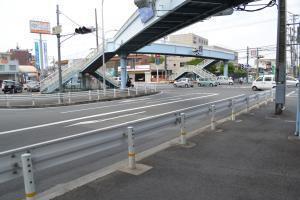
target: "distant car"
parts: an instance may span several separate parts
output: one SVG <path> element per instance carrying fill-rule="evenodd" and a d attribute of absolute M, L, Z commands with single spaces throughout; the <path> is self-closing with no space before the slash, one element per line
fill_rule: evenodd
<path fill-rule="evenodd" d="M 274 75 L 266 75 L 258 77 L 255 81 L 253 81 L 252 85 L 252 89 L 253 91 L 260 90 L 264 90 L 271 89 L 277 86 L 276 85 L 276 84 Z"/>
<path fill-rule="evenodd" d="M 289 76 L 287 76 L 286 79 L 286 85 L 289 86 L 294 86 L 298 87 L 299 85 L 299 80 L 293 77 Z"/>
<path fill-rule="evenodd" d="M 173 83 L 174 87 L 184 87 L 189 88 L 187 87 L 192 87 L 194 86 L 194 82 L 189 78 L 181 78 L 177 80 Z"/>
<path fill-rule="evenodd" d="M 27 84 L 27 91 L 30 92 L 40 92 L 40 83 L 38 82 L 31 82 Z"/>
<path fill-rule="evenodd" d="M 217 81 L 214 80 L 209 78 L 200 78 L 197 82 L 197 83 L 199 87 L 204 86 L 208 86 L 213 87 L 218 85 Z"/>
<path fill-rule="evenodd" d="M 222 76 L 218 76 L 217 79 L 218 86 L 219 85 L 233 85 L 234 83 L 231 77 Z"/>
<path fill-rule="evenodd" d="M 2 90 L 5 94 L 8 93 L 16 93 L 20 92 L 20 94 L 23 90 L 22 84 L 16 81 L 10 80 L 4 80 L 2 83 Z"/>
<path fill-rule="evenodd" d="M 121 84 L 121 78 L 119 77 L 113 77 L 114 81 L 116 81 L 119 87 Z"/>

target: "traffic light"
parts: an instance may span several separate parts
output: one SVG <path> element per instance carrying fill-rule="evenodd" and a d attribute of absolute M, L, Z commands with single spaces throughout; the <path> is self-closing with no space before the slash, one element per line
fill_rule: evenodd
<path fill-rule="evenodd" d="M 85 34 L 90 33 L 94 30 L 91 28 L 87 28 L 84 26 L 82 27 L 80 27 L 75 29 L 75 33 L 80 34 Z"/>

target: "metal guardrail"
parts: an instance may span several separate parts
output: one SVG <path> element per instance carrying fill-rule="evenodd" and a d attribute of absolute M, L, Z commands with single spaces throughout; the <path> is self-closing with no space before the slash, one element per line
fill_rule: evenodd
<path fill-rule="evenodd" d="M 143 84 L 142 86 L 136 85 L 135 88 L 128 88 L 124 90 L 118 89 L 107 89 L 105 94 L 103 90 L 93 90 L 78 92 L 57 93 L 51 94 L 41 94 L 37 93 L 19 94 L 12 94 L 0 95 L 0 107 L 8 107 L 6 108 L 15 107 L 35 107 L 57 105 L 61 105 L 72 104 L 81 102 L 85 102 L 98 101 L 103 99 L 124 97 L 133 96 L 150 93 L 152 92 L 156 92 L 156 85 Z"/>
<path fill-rule="evenodd" d="M 29 166 L 25 162 L 30 162 L 30 170 L 34 170 L 38 172 L 63 164 L 83 158 L 96 153 L 100 154 L 106 151 L 110 151 L 126 144 L 128 140 L 126 136 L 132 136 L 133 129 L 136 137 L 144 137 L 148 134 L 154 131 L 180 124 L 180 143 L 183 144 L 186 142 L 185 135 L 187 134 L 185 128 L 185 123 L 189 123 L 189 120 L 198 117 L 210 119 L 211 129 L 214 130 L 216 126 L 216 120 L 217 114 L 226 111 L 231 111 L 231 119 L 235 121 L 235 115 L 244 110 L 249 111 L 251 107 L 258 106 L 262 103 L 266 104 L 269 100 L 273 101 L 273 91 L 271 90 L 248 96 L 242 95 L 235 98 L 230 98 L 178 110 L 170 112 L 123 123 L 109 127 L 88 131 L 78 134 L 56 139 L 2 152 L 0 152 L 0 183 L 4 183 L 23 176 L 25 181 L 29 179 L 34 183 L 31 175 L 24 170 L 24 166 Z M 34 192 L 28 185 L 26 187 L 29 191 Z M 131 146 L 133 138 L 129 138 Z M 133 156 L 131 151 L 131 157 Z"/>

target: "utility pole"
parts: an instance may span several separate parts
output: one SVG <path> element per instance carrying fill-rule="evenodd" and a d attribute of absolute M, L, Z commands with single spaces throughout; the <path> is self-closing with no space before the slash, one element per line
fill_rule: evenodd
<path fill-rule="evenodd" d="M 42 39 L 42 35 L 40 32 L 39 36 L 40 40 L 39 38 L 40 52 L 40 56 L 41 70 L 42 76 L 44 76 L 44 63 L 43 48 Z"/>
<path fill-rule="evenodd" d="M 97 10 L 95 7 L 95 20 L 96 34 L 96 43 L 97 53 L 99 51 L 99 47 L 98 32 L 98 25 L 97 14 Z"/>
<path fill-rule="evenodd" d="M 59 92 L 61 93 L 63 92 L 62 79 L 61 61 L 61 44 L 60 40 L 61 36 L 59 32 L 57 35 L 57 39 L 58 55 L 58 66 L 59 82 Z M 60 27 L 59 17 L 60 13 L 59 9 L 59 5 L 56 6 L 57 10 L 56 8 L 57 18 L 57 27 Z"/>
<path fill-rule="evenodd" d="M 249 83 L 249 77 L 248 79 L 249 73 L 248 69 L 249 71 L 249 48 L 247 45 L 247 59 L 246 72 L 247 72 L 246 83 Z"/>
<path fill-rule="evenodd" d="M 259 76 L 259 49 L 258 47 L 256 51 L 257 57 L 257 79 Z"/>
<path fill-rule="evenodd" d="M 286 0 L 279 0 L 278 3 L 278 17 L 277 36 L 277 40 L 276 61 L 276 71 L 275 75 L 276 87 L 275 110 L 275 114 L 280 115 L 282 112 L 284 108 L 285 103 L 286 75 Z"/>
<path fill-rule="evenodd" d="M 103 91 L 105 95 L 106 93 L 106 82 L 105 78 L 106 74 L 105 75 L 106 71 L 105 55 L 105 40 L 104 25 L 104 0 L 102 0 L 102 56 L 103 60 L 102 58 L 103 64 L 102 62 L 103 66 Z"/>

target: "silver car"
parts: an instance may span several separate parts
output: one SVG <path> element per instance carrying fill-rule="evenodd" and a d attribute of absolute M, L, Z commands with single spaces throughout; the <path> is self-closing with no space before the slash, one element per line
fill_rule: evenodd
<path fill-rule="evenodd" d="M 184 87 L 189 88 L 187 87 L 192 87 L 194 86 L 194 82 L 189 78 L 181 78 L 177 80 L 176 80 L 173 85 L 175 86 L 173 87 Z"/>

